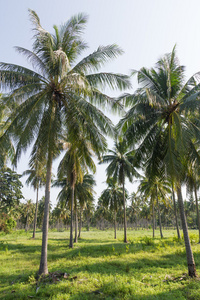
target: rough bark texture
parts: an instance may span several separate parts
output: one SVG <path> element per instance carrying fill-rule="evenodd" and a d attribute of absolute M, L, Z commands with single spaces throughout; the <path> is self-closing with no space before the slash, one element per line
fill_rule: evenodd
<path fill-rule="evenodd" d="M 178 219 L 176 205 L 174 192 L 173 185 L 172 188 L 172 195 L 174 207 L 175 220 L 176 224 L 177 233 L 178 239 L 182 238 L 180 237 L 180 233 L 178 223 Z"/>
<path fill-rule="evenodd" d="M 37 218 L 38 204 L 38 192 L 39 190 L 37 186 L 36 193 L 36 205 L 35 212 L 34 221 L 33 234 L 32 238 L 35 239 L 35 235 L 37 222 Z"/>
<path fill-rule="evenodd" d="M 49 217 L 49 210 L 50 196 L 51 178 L 52 163 L 52 159 L 51 159 L 47 167 L 46 185 L 45 194 L 45 199 L 44 214 L 43 225 L 42 244 L 42 248 L 40 266 L 39 271 L 39 275 L 44 274 L 44 275 L 48 274 L 47 259 L 47 251 L 48 235 Z"/>
<path fill-rule="evenodd" d="M 177 188 L 177 193 L 179 206 L 181 218 L 183 232 L 185 244 L 187 258 L 188 270 L 188 275 L 191 277 L 196 277 L 196 269 L 192 251 L 189 237 L 187 223 L 184 210 L 184 206 L 182 196 L 181 188 L 179 185 Z"/>
<path fill-rule="evenodd" d="M 200 242 L 200 223 L 199 212 L 198 201 L 197 192 L 196 183 L 194 187 L 195 199 L 196 204 L 197 218 L 197 224 L 199 232 L 199 244 Z"/>
<path fill-rule="evenodd" d="M 123 201 L 124 215 L 124 243 L 127 243 L 127 228 L 126 213 L 126 206 L 125 191 L 124 181 L 125 181 L 123 178 Z"/>
<path fill-rule="evenodd" d="M 72 248 L 73 248 L 73 214 L 74 198 L 74 188 L 72 188 L 72 192 L 71 205 L 71 219 L 70 234 L 70 240 L 69 247 Z"/>

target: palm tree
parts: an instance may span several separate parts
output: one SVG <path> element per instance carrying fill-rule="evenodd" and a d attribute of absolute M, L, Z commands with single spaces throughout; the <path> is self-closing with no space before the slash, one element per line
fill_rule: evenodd
<path fill-rule="evenodd" d="M 130 208 L 130 213 L 135 220 L 136 230 L 137 230 L 138 223 L 138 219 L 140 216 L 140 214 L 142 210 L 142 206 L 143 206 L 145 202 L 145 198 L 140 195 L 136 195 L 138 194 L 134 192 L 132 192 L 129 199 L 130 199 L 131 203 Z"/>
<path fill-rule="evenodd" d="M 86 203 L 94 201 L 93 200 L 93 195 L 94 191 L 93 188 L 95 184 L 95 182 L 94 178 L 92 174 L 87 174 L 87 173 L 83 175 L 83 177 L 82 181 L 77 181 L 74 188 L 74 194 L 75 210 L 79 203 L 79 205 L 82 213 L 82 210 L 86 204 Z M 58 195 L 59 206 L 61 209 L 60 208 L 60 213 L 61 215 L 63 209 L 66 209 L 67 205 L 71 208 L 72 189 L 68 179 L 66 176 L 63 176 L 62 179 L 59 178 L 53 182 L 53 186 L 59 187 L 62 189 L 61 190 Z M 77 238 L 75 234 L 75 242 L 77 242 Z M 81 228 L 79 228 L 79 231 L 81 231 Z M 80 224 L 81 222 L 81 217 L 80 219 Z M 72 214 L 73 216 L 73 212 L 72 210 Z"/>
<path fill-rule="evenodd" d="M 162 200 L 162 202 L 166 203 L 168 196 L 171 192 L 170 186 L 169 182 L 160 176 L 161 177 L 156 177 L 144 178 L 141 182 L 138 188 L 138 192 L 140 192 L 144 198 L 145 199 L 146 199 L 150 198 L 150 202 L 152 206 L 153 222 L 153 238 L 155 234 L 154 229 L 155 231 L 155 220 L 154 211 L 155 203 L 157 204 L 160 233 L 161 238 L 163 238 L 162 227 L 161 221 L 160 206 L 159 204 Z"/>
<path fill-rule="evenodd" d="M 179 240 L 181 239 L 180 234 L 178 222 L 177 210 L 176 205 L 175 195 L 174 190 L 174 186 L 172 182 L 171 186 L 172 184 L 172 197 L 174 208 L 174 214 L 176 226 L 177 232 L 177 236 Z"/>
<path fill-rule="evenodd" d="M 119 187 L 113 179 L 114 178 L 108 178 L 107 181 L 108 187 L 102 192 L 101 197 L 104 206 L 109 207 L 110 211 L 114 211 L 114 239 L 116 239 L 116 217 L 118 209 L 122 207 L 123 205 L 123 192 L 122 188 Z"/>
<path fill-rule="evenodd" d="M 115 140 L 114 149 L 115 150 L 108 150 L 109 154 L 103 156 L 101 162 L 100 160 L 100 164 L 103 163 L 109 163 L 109 164 L 106 170 L 107 172 L 107 177 L 113 177 L 113 180 L 122 186 L 123 192 L 123 198 L 124 220 L 124 242 L 127 243 L 127 230 L 126 211 L 126 207 L 125 186 L 125 179 L 128 178 L 131 182 L 134 176 L 138 177 L 139 175 L 135 168 L 134 167 L 133 162 L 134 164 L 134 152 L 133 150 L 129 150 L 128 144 L 127 144 L 126 140 L 120 140 L 119 142 Z"/>
<path fill-rule="evenodd" d="M 46 170 L 44 168 L 44 163 L 41 164 L 41 163 L 37 161 L 32 166 L 32 168 L 23 172 L 23 175 L 29 175 L 26 181 L 27 186 L 28 185 L 31 184 L 36 192 L 36 203 L 35 210 L 34 223 L 33 234 L 32 238 L 35 239 L 35 235 L 37 223 L 37 219 L 38 203 L 38 198 L 39 188 L 45 185 L 46 174 Z"/>
<path fill-rule="evenodd" d="M 138 81 L 141 85 L 134 95 L 125 95 L 125 103 L 132 106 L 131 108 L 120 122 L 119 126 L 126 134 L 126 136 L 130 143 L 137 142 L 139 145 L 136 154 L 137 159 L 145 161 L 148 159 L 148 168 L 152 169 L 155 175 L 159 175 L 158 171 L 163 164 L 167 174 L 176 185 L 177 192 L 186 249 L 189 275 L 196 276 L 195 264 L 192 253 L 183 206 L 181 187 L 181 172 L 183 158 L 190 152 L 196 158 L 196 153 L 194 145 L 194 140 L 199 141 L 200 137 L 199 127 L 200 121 L 197 114 L 193 112 L 198 109 L 200 98 L 200 88 L 198 80 L 199 74 L 194 75 L 184 84 L 184 67 L 179 64 L 174 46 L 173 52 L 167 54 L 157 62 L 155 69 L 151 69 L 143 68 L 137 72 L 132 72 L 138 74 Z"/>
<path fill-rule="evenodd" d="M 19 104 L 16 110 L 11 114 L 6 123 L 4 133 L 0 145 L 1 147 L 10 135 L 14 135 L 17 144 L 16 153 L 16 161 L 20 156 L 21 152 L 34 142 L 32 150 L 32 158 L 41 161 L 46 160 L 46 167 L 47 171 L 45 195 L 45 207 L 43 229 L 42 248 L 39 274 L 48 274 L 47 259 L 47 250 L 50 194 L 52 164 L 53 160 L 60 152 L 60 142 L 64 131 L 75 139 L 77 134 L 81 131 L 87 132 L 86 138 L 90 140 L 98 156 L 106 148 L 106 141 L 103 134 L 112 133 L 112 126 L 111 122 L 100 110 L 95 107 L 93 103 L 101 105 L 110 103 L 113 108 L 116 106 L 113 100 L 98 89 L 107 85 L 113 89 L 118 88 L 121 90 L 130 86 L 128 77 L 123 75 L 110 73 L 97 73 L 100 67 L 108 61 L 122 54 L 122 50 L 116 45 L 112 45 L 101 47 L 77 63 L 78 56 L 88 47 L 81 38 L 87 19 L 86 15 L 80 14 L 72 18 L 59 28 L 54 26 L 54 34 L 51 34 L 42 27 L 38 16 L 34 11 L 29 10 L 31 19 L 34 27 L 34 33 L 33 52 L 21 47 L 16 48 L 18 52 L 24 55 L 33 66 L 34 70 L 25 68 L 14 64 L 0 63 L 0 77 L 4 79 L 1 82 L 2 88 L 12 90 L 7 99 L 7 104 L 14 102 Z"/>
<path fill-rule="evenodd" d="M 197 192 L 199 188 L 200 183 L 199 166 L 199 162 L 197 161 L 192 162 L 194 163 L 187 164 L 186 174 L 186 178 L 185 180 L 188 193 L 192 195 L 193 191 L 194 193 L 196 206 L 197 220 L 197 224 L 199 232 L 199 244 L 200 242 L 200 217 L 199 212 L 198 199 Z"/>
<path fill-rule="evenodd" d="M 94 172 L 96 171 L 96 167 L 92 159 L 91 144 L 85 141 L 84 136 L 81 136 L 77 143 L 72 144 L 68 143 L 68 149 L 65 154 L 59 165 L 58 170 L 58 179 L 63 180 L 64 178 L 65 184 L 65 190 L 69 194 L 71 199 L 70 203 L 71 209 L 71 217 L 70 236 L 70 240 L 69 247 L 73 248 L 73 214 L 74 206 L 75 204 L 76 224 L 76 236 L 75 242 L 77 242 L 77 198 L 76 193 L 77 195 L 77 190 L 78 184 L 83 184 L 84 173 L 87 171 L 88 167 Z M 66 188 L 68 184 L 68 191 Z M 60 191 L 63 193 L 65 191 Z M 80 190 L 80 185 L 79 188 Z"/>
<path fill-rule="evenodd" d="M 85 205 L 85 207 L 83 211 L 83 216 L 85 217 L 87 225 L 86 228 L 87 226 L 87 231 L 91 230 L 90 229 L 90 225 L 91 217 L 93 216 L 95 208 L 94 203 L 94 198 L 92 199 L 91 200 L 86 202 Z"/>
<path fill-rule="evenodd" d="M 15 150 L 12 142 L 10 138 L 7 138 L 4 142 L 0 155 L 0 167 L 2 168 L 6 168 L 8 159 L 12 162 L 14 158 L 15 152 Z M 4 133 L 6 120 L 8 116 L 11 112 L 13 109 L 13 108 L 10 104 L 10 107 L 7 106 L 4 101 L 6 96 L 1 94 L 0 95 L 0 136 Z"/>
<path fill-rule="evenodd" d="M 30 200 L 26 200 L 26 203 L 25 203 L 21 206 L 22 214 L 24 218 L 25 226 L 25 231 L 28 231 L 29 230 L 29 226 L 30 222 L 34 221 L 33 220 L 34 214 L 34 208 L 35 208 L 33 203 L 32 202 L 31 198 Z"/>
<path fill-rule="evenodd" d="M 92 203 L 94 200 L 94 196 L 95 190 L 94 192 L 94 187 L 96 184 L 94 177 L 92 174 L 87 174 L 86 172 L 83 177 L 83 181 L 76 184 L 76 196 L 78 200 L 80 208 L 80 218 L 79 233 L 79 237 L 78 235 L 79 239 L 81 235 L 82 221 L 82 213 L 83 209 L 87 206 L 88 203 Z"/>

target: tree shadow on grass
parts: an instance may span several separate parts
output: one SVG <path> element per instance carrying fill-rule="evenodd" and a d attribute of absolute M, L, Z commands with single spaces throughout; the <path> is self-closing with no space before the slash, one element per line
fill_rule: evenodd
<path fill-rule="evenodd" d="M 100 289 L 95 290 L 90 293 L 78 293 L 77 295 L 73 295 L 68 299 L 73 300 L 78 300 L 85 299 L 89 300 L 98 299 L 114 299 L 119 300 L 123 299 L 138 300 L 172 300 L 180 300 L 187 299 L 200 300 L 200 296 L 198 296 L 192 297 L 191 292 L 183 288 L 179 288 L 172 290 L 174 291 L 156 292 L 156 290 L 153 294 L 152 291 L 151 291 L 149 296 L 147 291 L 146 295 L 142 294 L 137 291 L 136 291 L 130 286 L 126 288 L 125 287 L 117 288 L 115 284 L 113 283 L 108 284 L 110 285 L 104 286 L 102 289 L 98 290 Z M 109 289 L 109 294 L 108 292 L 104 292 L 104 288 L 105 290 Z"/>
<path fill-rule="evenodd" d="M 72 277 L 77 275 L 77 286 L 79 281 L 82 283 L 82 279 L 85 275 L 89 280 L 97 276 L 101 278 L 108 278 L 103 276 L 107 274 L 110 280 L 104 281 L 95 288 L 94 284 L 91 285 L 91 291 L 88 292 L 86 286 L 86 292 L 77 289 L 69 299 L 129 299 L 141 300 L 168 299 L 191 299 L 199 300 L 198 296 L 192 298 L 190 289 L 187 296 L 187 290 L 181 288 L 170 291 L 160 292 L 158 284 L 157 272 L 160 275 L 160 268 L 162 268 L 163 279 L 162 277 L 159 282 L 163 282 L 164 277 L 170 268 L 172 274 L 175 269 L 177 264 L 182 265 L 184 272 L 187 268 L 186 264 L 186 260 L 182 253 L 179 257 L 173 254 L 168 254 L 152 259 L 143 257 L 134 261 L 130 261 L 130 257 L 126 260 L 126 254 L 129 255 L 125 251 L 123 257 L 112 255 L 112 257 L 105 257 L 105 261 L 93 262 L 84 261 L 81 252 L 76 259 L 76 264 L 67 267 L 67 260 L 60 267 L 63 272 L 69 272 Z M 31 270 L 22 275 L 11 275 L 6 278 L 8 285 L 12 285 L 12 282 L 18 283 L 23 282 L 28 282 L 28 278 L 33 274 Z M 26 290 L 23 297 L 17 289 L 12 293 L 12 288 L 4 288 L 5 295 L 5 299 L 27 299 Z M 49 297 L 56 292 L 60 295 L 65 294 L 59 284 L 49 289 Z M 26 289 L 31 291 L 30 295 L 36 299 L 40 299 L 40 293 L 35 295 L 35 288 L 31 290 L 30 287 Z M 121 278 L 128 278 L 123 282 L 114 279 L 117 274 Z M 53 270 L 52 269 L 49 261 L 49 272 L 57 271 L 57 269 Z M 77 251 L 81 249 L 71 249 L 70 253 Z M 88 246 L 95 251 L 95 246 Z M 197 259 L 200 259 L 200 254 L 197 253 Z M 150 278 L 149 274 L 152 274 L 152 279 Z M 148 277 L 141 279 L 144 275 Z M 144 290 L 140 293 L 140 288 Z M 45 295 L 43 299 L 48 299 Z M 79 265 L 79 259 L 82 264 Z M 161 283 L 168 285 L 167 280 L 166 283 Z M 118 247 L 122 247 L 120 243 Z M 70 294 L 70 286 L 68 290 Z M 152 293 L 152 289 L 156 289 Z M 180 275 L 182 274 L 180 270 Z"/>

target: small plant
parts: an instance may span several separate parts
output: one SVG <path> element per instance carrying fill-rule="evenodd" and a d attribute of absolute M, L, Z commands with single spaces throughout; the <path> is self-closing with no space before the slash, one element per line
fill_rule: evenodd
<path fill-rule="evenodd" d="M 36 280 L 34 276 L 32 275 L 31 274 L 28 278 L 28 283 L 33 284 L 37 283 L 36 282 Z"/>
<path fill-rule="evenodd" d="M 129 251 L 129 245 L 126 245 L 126 253 L 130 252 Z"/>
<path fill-rule="evenodd" d="M 155 244 L 154 240 L 152 238 L 145 236 L 142 241 L 143 241 L 146 246 L 154 246 Z"/>
<path fill-rule="evenodd" d="M 189 235 L 191 244 L 195 244 L 198 243 L 198 235 L 193 233 Z"/>

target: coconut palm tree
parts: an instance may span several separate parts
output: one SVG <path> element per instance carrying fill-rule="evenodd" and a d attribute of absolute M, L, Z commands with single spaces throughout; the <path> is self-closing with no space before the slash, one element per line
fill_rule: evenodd
<path fill-rule="evenodd" d="M 193 112 L 198 110 L 200 99 L 199 73 L 193 76 L 184 84 L 184 67 L 179 64 L 174 46 L 173 52 L 167 54 L 157 62 L 156 67 L 151 69 L 143 68 L 138 71 L 133 71 L 133 75 L 137 73 L 138 81 L 141 86 L 134 95 L 126 95 L 124 100 L 127 105 L 131 105 L 130 109 L 120 122 L 118 128 L 126 132 L 126 136 L 130 143 L 137 142 L 139 145 L 136 152 L 136 156 L 139 161 L 148 161 L 148 168 L 151 168 L 155 175 L 159 174 L 159 169 L 163 164 L 167 174 L 176 185 L 177 192 L 186 249 L 187 254 L 188 270 L 190 276 L 196 276 L 195 264 L 188 235 L 187 225 L 184 212 L 181 189 L 181 182 L 182 178 L 180 177 L 183 159 L 188 153 L 192 153 L 195 158 L 196 154 L 194 141 L 200 141 L 200 118 Z"/>
<path fill-rule="evenodd" d="M 83 175 L 83 177 L 82 182 L 78 181 L 75 183 L 74 192 L 74 196 L 75 208 L 79 205 L 82 210 L 88 201 L 89 202 L 93 201 L 93 195 L 94 191 L 93 188 L 95 184 L 95 182 L 94 178 L 92 174 L 87 174 L 87 173 Z M 61 190 L 58 195 L 59 207 L 61 207 L 62 208 L 60 212 L 61 213 L 63 208 L 67 209 L 66 208 L 68 205 L 71 209 L 72 190 L 71 186 L 67 177 L 63 176 L 61 179 L 59 178 L 53 182 L 53 186 L 59 187 L 62 189 Z M 75 234 L 75 242 L 77 242 L 77 238 Z M 72 214 L 73 216 L 73 212 L 72 210 Z M 81 230 L 80 227 L 79 230 Z"/>
<path fill-rule="evenodd" d="M 198 198 L 197 194 L 200 184 L 200 177 L 199 162 L 197 161 L 192 162 L 194 163 L 187 164 L 186 175 L 185 181 L 186 181 L 187 192 L 191 195 L 194 193 L 196 208 L 197 218 L 197 224 L 199 232 L 199 244 L 200 242 L 200 218 L 199 211 Z"/>
<path fill-rule="evenodd" d="M 107 181 L 108 187 L 101 193 L 101 197 L 104 206 L 109 207 L 110 210 L 114 212 L 114 239 L 116 239 L 116 229 L 117 225 L 116 220 L 117 210 L 123 206 L 123 191 L 112 178 L 108 178 Z"/>
<path fill-rule="evenodd" d="M 27 200 L 26 199 L 26 203 L 22 204 L 21 208 L 22 212 L 22 216 L 24 217 L 25 227 L 25 231 L 28 231 L 29 230 L 29 226 L 32 221 L 33 221 L 34 215 L 34 208 L 35 210 L 34 204 L 33 204 L 31 199 Z"/>
<path fill-rule="evenodd" d="M 171 192 L 170 186 L 169 182 L 160 176 L 161 177 L 154 177 L 146 178 L 142 179 L 138 188 L 138 192 L 145 198 L 143 199 L 150 199 L 150 204 L 152 205 L 153 223 L 153 238 L 155 235 L 155 219 L 154 212 L 155 204 L 156 202 L 158 213 L 158 218 L 159 222 L 160 234 L 161 238 L 163 238 L 162 227 L 161 221 L 160 206 L 159 204 L 162 200 L 162 202 L 166 203 L 168 196 Z"/>
<path fill-rule="evenodd" d="M 47 252 L 49 209 L 51 178 L 52 164 L 53 160 L 60 152 L 60 142 L 64 131 L 76 140 L 77 133 L 84 130 L 87 134 L 86 138 L 90 140 L 97 155 L 105 150 L 106 144 L 104 134 L 112 133 L 112 125 L 110 121 L 94 104 L 102 105 L 109 104 L 114 108 L 115 104 L 112 98 L 101 92 L 99 88 L 107 86 L 121 89 L 130 87 L 129 78 L 120 74 L 106 73 L 98 73 L 99 68 L 108 61 L 123 53 L 117 45 L 101 46 L 95 51 L 78 62 L 78 58 L 87 47 L 81 38 L 87 20 L 87 16 L 80 14 L 72 18 L 60 27 L 54 26 L 54 34 L 51 34 L 42 27 L 38 16 L 34 11 L 29 10 L 34 29 L 33 51 L 28 50 L 21 47 L 16 48 L 18 52 L 24 55 L 33 66 L 34 71 L 14 64 L 0 63 L 0 86 L 11 91 L 7 100 L 8 105 L 13 102 L 19 104 L 17 109 L 10 115 L 5 125 L 4 133 L 1 139 L 0 148 L 11 135 L 15 136 L 16 148 L 16 163 L 20 156 L 21 152 L 33 143 L 32 158 L 41 161 L 46 160 L 46 167 L 47 171 L 45 195 L 45 208 L 43 228 L 42 248 L 39 274 L 48 274 L 47 259 Z"/>
<path fill-rule="evenodd" d="M 126 139 L 118 141 L 116 140 L 114 144 L 114 149 L 112 150 L 108 150 L 109 154 L 103 156 L 100 162 L 100 164 L 105 163 L 109 163 L 109 164 L 106 170 L 107 172 L 107 177 L 113 177 L 113 180 L 122 186 L 123 192 L 123 199 L 124 219 L 124 242 L 127 243 L 127 230 L 126 211 L 126 207 L 125 186 L 125 179 L 128 178 L 131 182 L 133 178 L 133 176 L 138 177 L 139 175 L 134 166 L 134 151 L 129 149 L 128 143 L 124 140 Z"/>
<path fill-rule="evenodd" d="M 177 210 L 175 197 L 174 186 L 172 181 L 172 197 L 174 208 L 174 214 L 176 226 L 177 232 L 177 236 L 180 241 L 181 238 L 179 228 L 178 221 Z"/>
<path fill-rule="evenodd" d="M 8 160 L 12 163 L 13 159 L 14 159 L 15 151 L 13 144 L 10 138 L 7 138 L 4 142 L 2 149 L 0 153 L 0 167 L 2 168 L 6 168 Z M 6 95 L 0 94 L 0 137 L 4 132 L 5 128 L 5 123 L 8 116 L 11 112 L 13 110 L 13 106 L 11 104 L 9 108 L 5 103 Z"/>
<path fill-rule="evenodd" d="M 34 190 L 36 190 L 36 203 L 35 210 L 34 223 L 33 234 L 32 238 L 35 239 L 35 235 L 37 223 L 37 218 L 38 204 L 38 200 L 39 188 L 40 188 L 45 185 L 46 175 L 46 170 L 44 166 L 45 164 L 38 161 L 33 164 L 31 169 L 24 171 L 22 175 L 28 175 L 28 177 L 26 181 L 26 184 L 29 185 L 29 184 L 33 186 Z"/>
<path fill-rule="evenodd" d="M 93 216 L 95 209 L 94 202 L 94 198 L 92 199 L 91 200 L 86 202 L 85 205 L 85 207 L 83 211 L 83 217 L 85 217 L 87 225 L 86 226 L 88 232 L 90 229 L 90 225 L 91 217 Z"/>
<path fill-rule="evenodd" d="M 78 200 L 80 208 L 80 215 L 79 234 L 79 238 L 81 237 L 82 219 L 82 213 L 83 209 L 87 206 L 88 203 L 92 203 L 94 200 L 94 193 L 95 195 L 94 186 L 96 185 L 96 181 L 94 180 L 94 176 L 91 174 L 87 174 L 87 173 L 83 175 L 83 180 L 82 182 L 78 182 L 76 186 L 76 196 Z"/>
<path fill-rule="evenodd" d="M 138 193 L 132 192 L 129 198 L 131 202 L 131 204 L 129 208 L 130 212 L 130 214 L 135 221 L 135 222 L 136 231 L 138 226 L 138 222 L 142 209 L 142 207 L 144 204 L 146 202 L 144 197 L 141 195 L 136 194 Z"/>
<path fill-rule="evenodd" d="M 78 138 L 75 144 L 68 143 L 68 148 L 64 156 L 59 165 L 58 170 L 58 180 L 63 180 L 64 177 L 65 185 L 64 190 L 60 191 L 63 193 L 60 196 L 64 193 L 67 192 L 71 199 L 70 203 L 71 209 L 71 217 L 70 236 L 70 240 L 69 247 L 73 248 L 73 220 L 74 206 L 75 204 L 76 223 L 77 225 L 77 195 L 76 197 L 77 190 L 76 188 L 78 185 L 83 183 L 84 174 L 89 168 L 94 172 L 96 171 L 96 167 L 92 159 L 92 145 L 86 141 L 84 136 Z M 76 243 L 77 241 L 77 233 L 78 231 L 76 226 Z M 68 189 L 65 188 L 68 187 Z"/>

